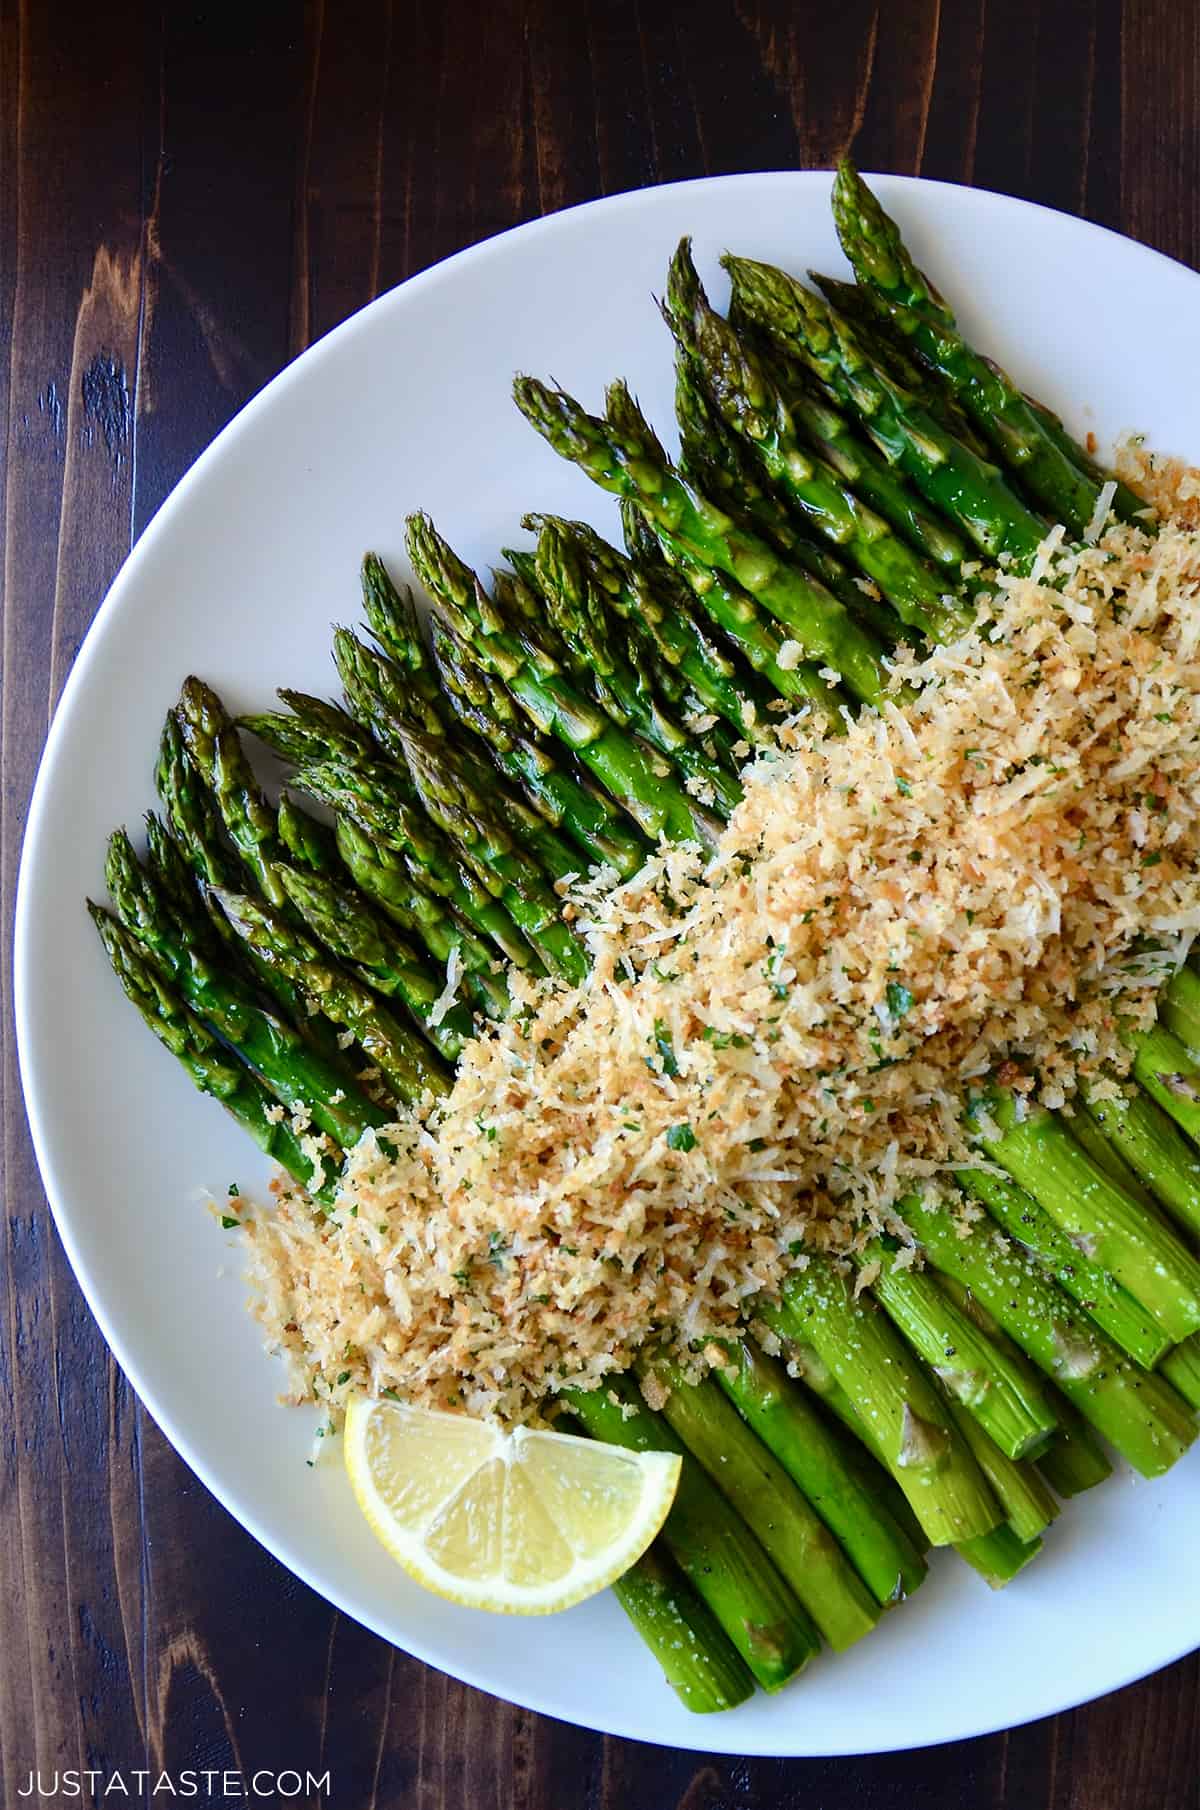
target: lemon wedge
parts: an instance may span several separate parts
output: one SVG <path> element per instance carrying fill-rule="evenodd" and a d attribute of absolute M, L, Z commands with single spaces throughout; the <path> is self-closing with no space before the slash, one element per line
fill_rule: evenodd
<path fill-rule="evenodd" d="M 377 1538 L 416 1581 L 438 1595 L 467 1606 L 512 1614 L 545 1614 L 564 1609 L 606 1588 L 642 1555 L 663 1524 L 675 1494 L 682 1462 L 677 1453 L 632 1451 L 567 1434 L 519 1428 L 507 1433 L 495 1424 L 391 1401 L 356 1397 L 348 1405 L 344 1441 L 345 1462 L 356 1499 Z"/>

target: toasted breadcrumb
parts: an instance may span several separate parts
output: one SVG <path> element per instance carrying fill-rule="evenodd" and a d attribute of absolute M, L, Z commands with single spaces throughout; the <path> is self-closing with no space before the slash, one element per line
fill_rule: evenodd
<path fill-rule="evenodd" d="M 1083 1077 L 1118 1076 L 1129 1066 L 1117 1023 L 1148 1024 L 1162 977 L 1185 959 L 1200 919 L 1200 526 L 1177 520 L 1156 535 L 1110 522 L 1091 546 L 1049 537 L 1031 576 L 1002 575 L 993 617 L 946 648 L 898 657 L 894 684 L 915 693 L 826 736 L 810 717 L 788 719 L 744 775 L 745 796 L 714 852 L 664 847 L 627 884 L 575 892 L 593 971 L 575 991 L 512 975 L 513 1016 L 467 1046 L 449 1100 L 358 1144 L 329 1217 L 292 1190 L 252 1228 L 258 1310 L 300 1393 L 336 1406 L 343 1383 L 516 1420 L 539 1414 L 564 1384 L 602 1385 L 650 1337 L 666 1337 L 692 1375 L 704 1369 L 700 1342 L 744 1323 L 811 1245 L 842 1249 L 889 1223 L 907 1190 L 952 1193 L 952 1170 L 972 1159 L 971 1086 L 1000 1069 L 1045 1102 L 1068 1102 Z M 1175 493 L 1200 500 L 1190 477 Z"/>

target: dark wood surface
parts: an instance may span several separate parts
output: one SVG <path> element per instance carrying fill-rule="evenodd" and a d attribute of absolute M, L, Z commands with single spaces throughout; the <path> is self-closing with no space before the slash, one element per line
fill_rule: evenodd
<path fill-rule="evenodd" d="M 0 409 L 4 423 L 3 886 L 11 902 L 29 793 L 50 713 L 91 617 L 135 537 L 210 438 L 290 357 L 379 292 L 461 247 L 527 219 L 604 193 L 707 173 L 829 163 L 852 143 L 862 166 L 976 183 L 1082 213 L 1193 264 L 1200 262 L 1200 8 L 1190 0 L 792 0 L 247 0 L 226 4 L 1 0 L 0 42 Z M 5 903 L 3 1092 L 4 1234 L 0 1252 L 0 1805 L 13 1810 L 31 1769 L 330 1769 L 337 1810 L 917 1810 L 1175 1810 L 1200 1803 L 1200 1666 L 1194 1658 L 1102 1702 L 1006 1735 L 898 1757 L 814 1763 L 708 1759 L 578 1732 L 462 1688 L 366 1634 L 290 1577 L 226 1516 L 174 1455 L 115 1368 L 64 1259 L 44 1202 L 25 1127 L 9 1009 L 11 904 Z"/>

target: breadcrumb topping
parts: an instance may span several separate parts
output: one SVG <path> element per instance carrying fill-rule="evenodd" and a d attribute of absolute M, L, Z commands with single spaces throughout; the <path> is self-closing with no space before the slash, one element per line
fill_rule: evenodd
<path fill-rule="evenodd" d="M 1120 1028 L 1148 1024 L 1162 978 L 1184 960 L 1200 923 L 1200 526 L 1176 520 L 1155 535 L 1111 522 L 1092 545 L 1068 546 L 1056 529 L 1028 577 L 1002 575 L 988 615 L 953 645 L 897 657 L 893 700 L 829 735 L 808 713 L 784 719 L 744 775 L 745 796 L 713 852 L 663 847 L 629 883 L 577 887 L 573 897 L 594 965 L 578 990 L 511 976 L 514 1014 L 467 1046 L 451 1096 L 356 1146 L 330 1216 L 294 1192 L 253 1226 L 258 1309 L 301 1394 L 336 1403 L 349 1386 L 520 1420 L 538 1414 L 564 1384 L 599 1385 L 653 1335 L 667 1339 L 692 1374 L 710 1360 L 702 1341 L 752 1317 L 755 1296 L 774 1291 L 808 1245 L 843 1249 L 871 1227 L 890 1224 L 906 1190 L 953 1191 L 952 1170 L 973 1158 L 972 1092 L 996 1073 L 1051 1107 L 1067 1103 L 1083 1077 L 1109 1087 L 1129 1066 Z"/>

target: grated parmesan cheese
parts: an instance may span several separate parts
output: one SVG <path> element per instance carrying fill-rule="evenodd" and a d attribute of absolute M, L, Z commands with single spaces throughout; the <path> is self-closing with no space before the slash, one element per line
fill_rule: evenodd
<path fill-rule="evenodd" d="M 906 1191 L 953 1195 L 953 1169 L 975 1158 L 966 1108 L 972 1082 L 1007 1064 L 1034 1098 L 1067 1104 L 1083 1077 L 1128 1067 L 1117 1024 L 1150 1022 L 1157 988 L 1200 930 L 1200 525 L 1168 523 L 1156 537 L 1108 520 L 1092 546 L 1049 538 L 1030 577 L 1002 573 L 993 616 L 946 648 L 897 656 L 895 678 L 916 700 L 848 720 L 843 735 L 826 735 L 808 714 L 786 719 L 744 774 L 745 795 L 713 854 L 665 846 L 625 885 L 574 892 L 593 970 L 577 990 L 512 974 L 513 1015 L 467 1046 L 451 1096 L 355 1147 L 334 1212 L 324 1218 L 294 1189 L 252 1227 L 258 1312 L 291 1366 L 295 1393 L 338 1405 L 340 1382 L 516 1420 L 539 1414 L 564 1384 L 602 1385 L 650 1337 L 666 1337 L 691 1375 L 706 1367 L 698 1343 L 742 1324 L 811 1246 L 841 1249 L 890 1224 Z"/>

